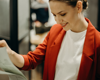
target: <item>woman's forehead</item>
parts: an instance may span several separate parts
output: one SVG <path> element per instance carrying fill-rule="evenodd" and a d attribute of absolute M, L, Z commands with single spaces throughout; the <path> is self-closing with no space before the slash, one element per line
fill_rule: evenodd
<path fill-rule="evenodd" d="M 51 1 L 49 2 L 50 8 L 64 8 L 65 7 L 66 9 L 67 5 L 67 4 L 63 2 L 55 1 Z"/>
<path fill-rule="evenodd" d="M 70 9 L 72 7 L 63 2 L 55 1 L 51 1 L 49 2 L 50 8 L 52 13 L 55 12 L 57 13 L 61 11 L 64 12 Z"/>

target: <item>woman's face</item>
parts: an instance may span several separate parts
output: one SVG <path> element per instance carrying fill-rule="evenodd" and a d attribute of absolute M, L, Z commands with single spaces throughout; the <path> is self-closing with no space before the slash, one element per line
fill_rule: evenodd
<path fill-rule="evenodd" d="M 78 11 L 77 7 L 74 7 L 70 6 L 63 2 L 55 1 L 50 1 L 49 5 L 50 3 L 50 8 L 53 15 L 54 15 L 55 21 L 58 23 L 56 24 L 61 24 L 64 30 L 66 31 L 70 29 L 75 29 L 76 24 L 77 26 L 78 18 Z"/>

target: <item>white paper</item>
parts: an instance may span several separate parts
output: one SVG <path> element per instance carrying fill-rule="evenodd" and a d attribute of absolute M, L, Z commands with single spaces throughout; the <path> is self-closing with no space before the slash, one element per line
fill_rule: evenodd
<path fill-rule="evenodd" d="M 0 48 L 0 68 L 4 71 L 0 71 L 0 74 L 3 74 L 8 75 L 9 79 L 10 80 L 27 80 L 25 76 L 23 74 L 11 61 L 6 51 L 6 48 L 4 47 L 2 48 Z M 3 52 L 3 53 L 2 54 L 2 52 Z"/>

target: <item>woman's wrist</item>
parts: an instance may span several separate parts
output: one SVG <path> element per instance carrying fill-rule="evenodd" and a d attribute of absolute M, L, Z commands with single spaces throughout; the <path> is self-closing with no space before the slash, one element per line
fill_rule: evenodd
<path fill-rule="evenodd" d="M 8 55 L 13 55 L 14 54 L 13 50 L 12 50 L 8 47 L 6 47 L 6 48 Z"/>

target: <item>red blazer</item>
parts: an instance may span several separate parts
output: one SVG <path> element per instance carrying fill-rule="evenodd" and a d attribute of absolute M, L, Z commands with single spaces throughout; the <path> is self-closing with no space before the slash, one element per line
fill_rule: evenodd
<path fill-rule="evenodd" d="M 34 68 L 39 64 L 44 61 L 44 67 L 43 80 L 54 80 L 55 74 L 55 69 L 57 58 L 61 44 L 66 31 L 64 31 L 62 27 L 58 24 L 55 24 L 51 29 L 45 39 L 42 44 L 38 45 L 38 46 L 33 52 L 29 51 L 27 55 L 23 55 L 24 59 L 25 59 L 25 63 L 23 68 L 21 69 L 25 70 L 29 70 Z M 78 75 L 77 80 L 100 80 L 100 34 L 91 23 L 87 18 L 86 19 L 88 22 L 88 26 L 85 40 L 82 54 L 81 62 Z"/>

